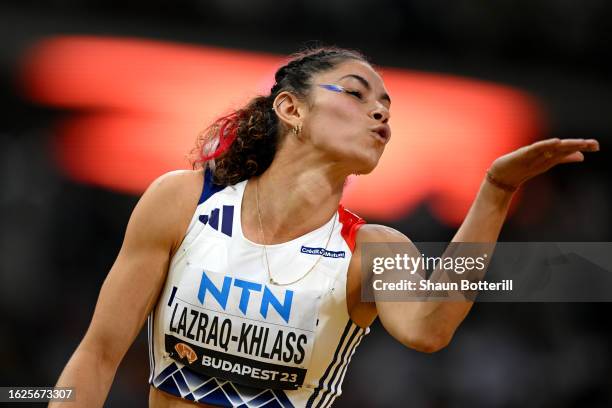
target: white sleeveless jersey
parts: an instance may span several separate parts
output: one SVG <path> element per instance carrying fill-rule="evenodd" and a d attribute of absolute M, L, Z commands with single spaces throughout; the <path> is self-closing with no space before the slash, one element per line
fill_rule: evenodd
<path fill-rule="evenodd" d="M 247 180 L 226 188 L 213 185 L 208 169 L 205 174 L 204 190 L 183 242 L 171 260 L 166 282 L 157 304 L 148 319 L 150 370 L 149 383 L 163 391 L 184 399 L 218 406 L 251 407 L 328 407 L 341 393 L 341 385 L 352 355 L 369 328 L 359 328 L 349 317 L 346 300 L 346 281 L 357 229 L 365 222 L 341 206 L 331 219 L 321 227 L 289 242 L 266 246 L 270 272 L 275 283 L 270 283 L 263 247 L 246 239 L 241 230 L 241 203 Z"/>

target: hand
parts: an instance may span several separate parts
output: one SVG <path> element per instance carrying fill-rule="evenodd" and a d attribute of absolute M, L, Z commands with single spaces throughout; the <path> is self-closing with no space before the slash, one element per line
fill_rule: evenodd
<path fill-rule="evenodd" d="M 539 141 L 527 146 L 522 147 L 495 160 L 488 171 L 488 180 L 502 189 L 512 191 L 519 187 L 523 182 L 540 174 L 561 163 L 580 162 L 584 160 L 583 152 L 594 152 L 599 150 L 599 142 L 594 139 L 562 139 L 555 138 Z"/>

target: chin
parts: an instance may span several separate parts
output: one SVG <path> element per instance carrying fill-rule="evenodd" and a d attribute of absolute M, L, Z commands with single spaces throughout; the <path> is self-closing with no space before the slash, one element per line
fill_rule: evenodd
<path fill-rule="evenodd" d="M 364 170 L 358 170 L 353 172 L 352 174 L 357 175 L 366 175 L 372 172 L 375 167 L 372 167 L 372 168 Z"/>
<path fill-rule="evenodd" d="M 376 167 L 378 163 L 380 157 L 373 158 L 371 157 L 366 160 L 363 159 L 359 160 L 355 160 L 351 161 L 351 164 L 354 169 L 351 174 L 360 175 L 365 175 L 371 173 Z"/>
<path fill-rule="evenodd" d="M 350 174 L 363 175 L 371 173 L 376 167 L 380 159 L 382 154 L 381 150 L 374 149 L 368 146 L 362 146 L 358 149 L 354 147 L 349 150 L 346 149 L 346 145 L 340 146 L 334 151 L 335 160 L 344 163 L 346 167 L 350 170 Z"/>

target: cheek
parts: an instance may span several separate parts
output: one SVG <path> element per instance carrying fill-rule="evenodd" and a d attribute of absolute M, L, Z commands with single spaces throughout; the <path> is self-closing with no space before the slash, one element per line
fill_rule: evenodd
<path fill-rule="evenodd" d="M 346 142 L 350 139 L 359 136 L 364 130 L 361 124 L 363 114 L 357 105 L 346 102 L 343 103 L 337 102 L 335 103 L 328 103 L 319 107 L 314 117 L 310 128 L 313 141 L 317 141 L 322 142 L 326 140 L 334 144 L 340 141 Z"/>
<path fill-rule="evenodd" d="M 327 115 L 332 118 L 336 119 L 346 126 L 354 125 L 364 119 L 363 118 L 364 113 L 362 111 L 361 107 L 346 98 L 337 98 L 341 100 L 329 105 L 326 110 Z"/>

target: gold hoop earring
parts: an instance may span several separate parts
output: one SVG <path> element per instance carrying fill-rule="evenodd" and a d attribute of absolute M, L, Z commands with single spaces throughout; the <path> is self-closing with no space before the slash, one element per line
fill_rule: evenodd
<path fill-rule="evenodd" d="M 295 136 L 299 136 L 299 133 L 300 135 L 302 129 L 301 126 L 302 125 L 296 125 L 292 130 Z"/>

